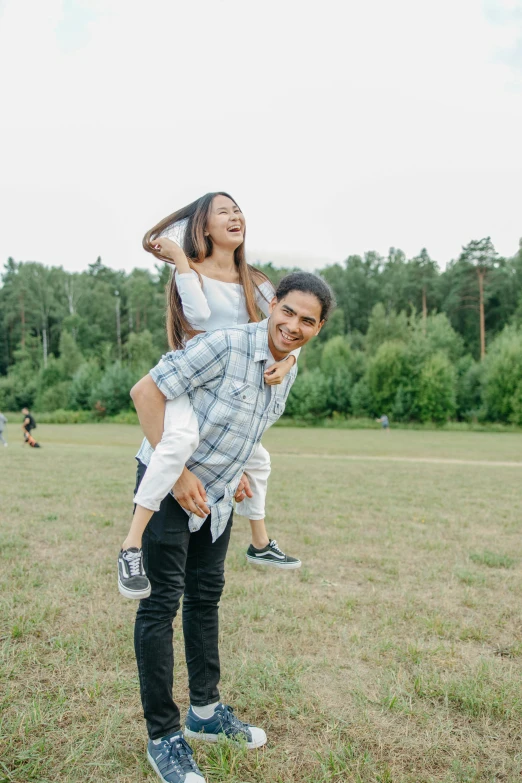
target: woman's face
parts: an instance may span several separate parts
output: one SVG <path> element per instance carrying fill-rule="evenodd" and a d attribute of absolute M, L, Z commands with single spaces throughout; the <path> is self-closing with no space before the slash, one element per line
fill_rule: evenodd
<path fill-rule="evenodd" d="M 219 195 L 213 198 L 209 215 L 207 221 L 206 232 L 211 238 L 214 245 L 227 249 L 234 250 L 242 244 L 244 240 L 245 226 L 245 219 L 239 207 L 229 198 L 225 196 Z"/>

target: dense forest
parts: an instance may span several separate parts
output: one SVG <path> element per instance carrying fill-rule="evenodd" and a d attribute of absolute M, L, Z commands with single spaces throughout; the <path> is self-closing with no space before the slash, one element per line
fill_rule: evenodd
<path fill-rule="evenodd" d="M 512 257 L 500 258 L 489 238 L 471 241 L 443 271 L 425 249 L 409 260 L 402 251 L 392 247 L 385 258 L 375 252 L 349 256 L 344 263 L 327 266 L 319 272 L 335 291 L 338 307 L 318 338 L 305 347 L 299 362 L 300 371 L 287 405 L 287 414 L 303 419 L 331 416 L 379 416 L 385 413 L 394 421 L 445 421 L 449 419 L 488 421 L 522 424 L 522 245 Z M 38 411 L 70 410 L 89 411 L 98 418 L 113 415 L 130 408 L 129 389 L 167 350 L 165 335 L 165 289 L 171 270 L 165 265 L 125 273 L 105 267 L 99 257 L 85 272 L 73 273 L 34 262 L 16 262 L 10 258 L 5 265 L 0 292 L 0 410 L 15 411 L 28 404 Z M 259 267 L 276 283 L 288 271 L 265 264 Z"/>

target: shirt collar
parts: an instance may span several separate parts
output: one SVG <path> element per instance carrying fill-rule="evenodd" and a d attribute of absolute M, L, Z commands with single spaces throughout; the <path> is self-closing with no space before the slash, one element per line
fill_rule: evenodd
<path fill-rule="evenodd" d="M 254 361 L 265 361 L 268 359 L 270 354 L 268 342 L 268 327 L 269 319 L 265 319 L 257 324 L 257 327 L 255 335 L 255 350 Z"/>

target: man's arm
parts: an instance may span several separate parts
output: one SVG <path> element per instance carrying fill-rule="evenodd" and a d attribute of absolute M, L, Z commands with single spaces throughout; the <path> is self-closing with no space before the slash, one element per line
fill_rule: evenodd
<path fill-rule="evenodd" d="M 135 405 L 143 433 L 154 449 L 162 438 L 164 426 L 165 400 L 175 398 L 221 375 L 225 365 L 227 349 L 226 339 L 220 331 L 216 331 L 211 334 L 205 334 L 191 341 L 185 349 L 166 354 L 154 368 L 132 388 L 130 394 Z"/>
<path fill-rule="evenodd" d="M 216 330 L 211 332 L 204 333 L 192 339 L 183 350 L 173 351 L 163 356 L 159 363 L 149 372 L 158 389 L 162 392 L 166 399 L 174 399 L 221 376 L 224 371 L 230 350 L 225 330 Z"/>

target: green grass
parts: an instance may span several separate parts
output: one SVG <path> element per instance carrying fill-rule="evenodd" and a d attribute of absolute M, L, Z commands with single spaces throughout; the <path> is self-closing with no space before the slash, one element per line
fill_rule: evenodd
<path fill-rule="evenodd" d="M 305 430 L 284 427 L 271 430 L 264 441 L 272 456 L 273 471 L 269 499 L 269 532 L 292 554 L 299 554 L 305 563 L 298 572 L 271 573 L 246 565 L 247 525 L 236 517 L 227 564 L 227 582 L 221 606 L 222 696 L 240 715 L 265 727 L 270 741 L 265 750 L 250 752 L 222 743 L 215 747 L 193 746 L 210 783 L 513 783 L 522 775 L 522 633 L 519 614 L 522 593 L 521 490 L 522 434 L 419 431 Z M 132 642 L 135 605 L 119 596 L 115 583 L 114 561 L 130 517 L 138 428 L 124 425 L 40 425 L 37 431 L 41 451 L 20 447 L 14 426 L 9 449 L 0 449 L 0 783 L 91 783 L 102 780 L 130 783 L 156 780 L 145 759 L 146 742 Z M 188 702 L 181 629 L 175 624 L 176 696 L 183 710 Z"/>

